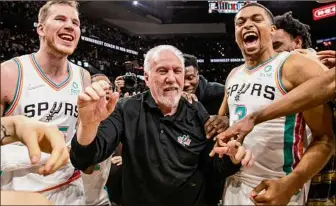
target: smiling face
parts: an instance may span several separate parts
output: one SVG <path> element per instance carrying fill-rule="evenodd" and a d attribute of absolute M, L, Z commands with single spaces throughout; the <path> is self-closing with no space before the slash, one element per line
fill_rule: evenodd
<path fill-rule="evenodd" d="M 187 66 L 189 67 L 185 67 L 185 78 L 184 87 L 184 91 L 194 94 L 196 91 L 199 84 L 199 76 L 198 71 L 195 67 L 191 66 Z"/>
<path fill-rule="evenodd" d="M 260 55 L 263 51 L 272 47 L 272 41 L 271 36 L 274 32 L 275 28 L 272 24 L 272 22 L 266 11 L 262 8 L 257 6 L 249 6 L 244 8 L 236 15 L 235 20 L 235 37 L 236 41 L 244 56 L 256 56 Z"/>
<path fill-rule="evenodd" d="M 76 48 L 79 40 L 80 34 L 80 23 L 77 9 L 69 5 L 65 4 L 52 4 L 46 11 L 46 15 L 44 19 L 39 23 L 37 30 L 41 40 L 41 47 L 45 46 L 50 49 L 57 54 L 66 55 L 71 55 Z"/>
<path fill-rule="evenodd" d="M 273 36 L 272 37 L 273 43 L 273 47 L 275 51 L 279 52 L 288 51 L 288 52 L 292 51 L 296 49 L 302 49 L 302 39 L 299 37 L 294 38 L 288 33 L 282 29 L 277 29 Z"/>
<path fill-rule="evenodd" d="M 167 108 L 173 108 L 178 106 L 179 101 L 181 97 L 182 91 L 184 84 L 184 77 L 183 64 L 179 58 L 171 51 L 167 50 L 162 50 L 158 55 L 149 62 L 150 67 L 150 71 L 145 71 L 145 80 L 148 87 L 156 103 L 160 106 Z"/>

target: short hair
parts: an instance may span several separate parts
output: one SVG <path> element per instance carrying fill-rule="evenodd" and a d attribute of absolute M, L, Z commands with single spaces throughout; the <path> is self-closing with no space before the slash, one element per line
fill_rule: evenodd
<path fill-rule="evenodd" d="M 144 71 L 146 72 L 150 72 L 150 61 L 154 59 L 157 59 L 159 55 L 162 51 L 170 51 L 174 53 L 180 60 L 182 64 L 182 68 L 184 71 L 184 61 L 183 54 L 180 50 L 173 46 L 169 45 L 160 45 L 151 49 L 146 53 L 144 63 Z"/>
<path fill-rule="evenodd" d="M 197 71 L 198 69 L 198 65 L 197 58 L 193 55 L 188 54 L 184 54 L 183 56 L 184 58 L 184 66 L 186 67 L 193 66 Z"/>
<path fill-rule="evenodd" d="M 73 0 L 50 0 L 52 1 L 47 1 L 39 10 L 38 19 L 38 23 L 40 23 L 44 22 L 48 14 L 50 7 L 54 5 L 68 5 L 76 9 L 78 13 L 78 2 Z"/>
<path fill-rule="evenodd" d="M 277 16 L 274 18 L 277 29 L 282 29 L 286 32 L 292 37 L 295 38 L 299 36 L 302 38 L 302 48 L 305 49 L 309 48 L 312 46 L 311 35 L 309 31 L 310 30 L 310 26 L 301 22 L 297 19 L 293 18 L 292 14 L 292 10 L 282 15 Z"/>
<path fill-rule="evenodd" d="M 274 16 L 270 10 L 261 4 L 254 2 L 250 3 L 245 4 L 242 8 L 239 9 L 239 10 L 236 14 L 234 19 L 236 19 L 237 14 L 242 10 L 245 8 L 253 6 L 259 7 L 266 11 L 266 13 L 270 20 L 273 25 L 274 23 Z"/>

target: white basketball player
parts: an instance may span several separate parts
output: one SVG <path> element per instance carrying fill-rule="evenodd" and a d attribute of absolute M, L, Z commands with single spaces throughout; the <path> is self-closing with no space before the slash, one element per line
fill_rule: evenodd
<path fill-rule="evenodd" d="M 1 64 L 1 114 L 6 116 L 15 115 L 24 115 L 30 118 L 56 125 L 58 126 L 60 131 L 64 132 L 66 141 L 68 145 L 75 132 L 78 112 L 77 105 L 77 99 L 78 95 L 86 86 L 90 84 L 90 76 L 88 72 L 68 61 L 67 57 L 72 54 L 77 46 L 80 35 L 80 21 L 76 1 L 49 1 L 39 10 L 37 31 L 40 41 L 40 47 L 38 52 L 17 57 L 7 61 Z M 18 165 L 10 171 L 4 171 L 1 177 L 1 189 L 12 190 L 40 192 L 57 205 L 72 204 L 80 205 L 85 204 L 85 200 L 83 184 L 79 171 L 75 170 L 70 161 L 67 165 L 50 175 L 46 176 L 39 175 L 34 167 L 28 169 L 26 164 Z M 9 151 L 14 155 L 5 157 L 20 162 L 29 161 L 29 156 L 26 147 L 18 145 L 9 145 L 3 147 L 10 147 Z M 49 156 L 46 154 L 42 154 L 41 158 L 42 164 L 44 158 Z"/>
<path fill-rule="evenodd" d="M 332 127 L 332 116 L 330 107 L 323 105 L 301 113 L 290 115 L 259 124 L 245 139 L 243 145 L 252 151 L 256 158 L 253 166 L 244 168 L 228 179 L 224 190 L 223 199 L 225 205 L 247 205 L 265 202 L 270 199 L 266 204 L 275 204 L 282 205 L 290 203 L 292 205 L 304 205 L 306 193 L 304 184 L 324 166 L 333 153 L 334 141 Z M 324 70 L 316 61 L 298 53 L 277 53 L 273 50 L 271 36 L 275 29 L 273 25 L 273 15 L 268 9 L 257 3 L 251 3 L 240 9 L 235 18 L 235 33 L 236 41 L 241 50 L 246 63 L 234 69 L 227 78 L 226 87 L 226 93 L 220 111 L 220 115 L 229 114 L 230 126 L 252 112 L 254 112 L 280 98 L 289 91 L 311 78 L 322 74 Z M 250 193 L 255 187 L 267 179 L 278 179 L 279 181 L 266 191 L 267 195 Z M 305 128 L 305 121 L 312 130 L 313 141 L 304 154 L 302 145 Z"/>

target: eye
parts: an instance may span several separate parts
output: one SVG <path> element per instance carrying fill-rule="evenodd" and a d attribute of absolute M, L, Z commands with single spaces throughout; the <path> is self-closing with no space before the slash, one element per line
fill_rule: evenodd
<path fill-rule="evenodd" d="M 81 24 L 77 21 L 73 21 L 72 23 L 77 26 L 79 26 Z"/>
<path fill-rule="evenodd" d="M 182 73 L 182 69 L 176 69 L 173 71 L 177 74 L 178 74 Z"/>

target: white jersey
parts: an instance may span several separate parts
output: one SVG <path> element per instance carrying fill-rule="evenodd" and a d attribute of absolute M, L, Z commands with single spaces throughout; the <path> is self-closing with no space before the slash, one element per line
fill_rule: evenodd
<path fill-rule="evenodd" d="M 242 169 L 233 176 L 241 180 L 246 184 L 254 187 L 260 183 L 263 179 L 279 178 L 291 173 L 299 162 L 303 154 L 303 139 L 305 131 L 305 125 L 302 113 L 298 113 L 275 119 L 257 125 L 252 132 L 247 135 L 244 141 L 243 145 L 255 155 L 255 162 L 253 166 Z M 245 65 L 235 68 L 231 73 L 227 79 L 226 89 L 228 96 L 228 102 L 230 117 L 230 125 L 243 118 L 247 115 L 267 106 L 284 95 L 286 91 L 281 82 L 281 71 L 283 64 L 290 53 L 283 52 L 253 68 L 248 69 Z"/>
<path fill-rule="evenodd" d="M 66 143 L 69 145 L 74 135 L 76 126 L 78 113 L 77 106 L 77 98 L 79 94 L 83 89 L 84 70 L 68 61 L 68 77 L 61 84 L 56 84 L 45 75 L 35 59 L 34 54 L 31 54 L 18 57 L 14 59 L 18 67 L 18 81 L 14 99 L 10 106 L 5 111 L 5 116 L 16 115 L 24 115 L 31 118 L 58 126 L 60 131 L 64 132 Z M 67 165 L 52 174 L 47 176 L 43 176 L 36 173 L 36 168 L 24 168 L 16 170 L 13 168 L 8 172 L 4 172 L 1 178 L 1 189 L 5 189 L 27 191 L 44 191 L 63 183 L 80 178 L 80 172 L 74 172 L 74 168 L 69 161 Z M 16 147 L 22 147 L 22 155 L 27 155 L 26 148 L 18 143 Z M 45 158 L 49 157 L 49 154 L 44 154 Z M 24 161 L 23 157 L 20 161 Z M 10 158 L 11 155 L 6 156 Z"/>
<path fill-rule="evenodd" d="M 105 186 L 108 179 L 112 162 L 111 163 L 112 156 L 112 154 L 109 158 L 102 162 L 96 165 L 93 173 L 92 174 L 88 174 L 82 173 L 82 178 L 83 180 L 86 197 L 86 204 L 89 205 L 111 205 L 111 204 L 109 200 L 108 192 L 105 190 Z"/>

